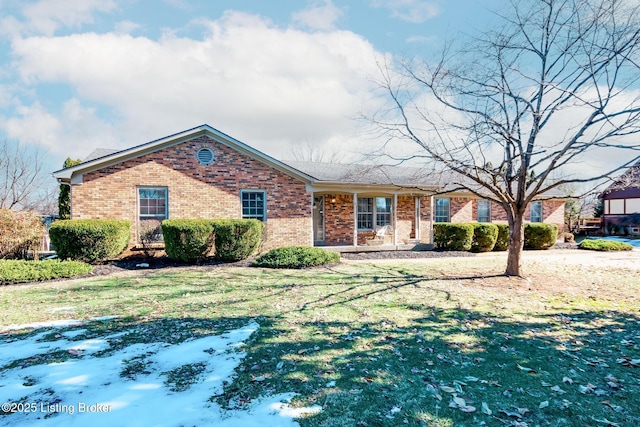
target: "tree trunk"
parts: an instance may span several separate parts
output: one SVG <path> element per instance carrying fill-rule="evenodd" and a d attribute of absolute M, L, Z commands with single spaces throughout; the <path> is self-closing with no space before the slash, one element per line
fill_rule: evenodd
<path fill-rule="evenodd" d="M 505 273 L 508 276 L 521 276 L 521 258 L 524 242 L 524 219 L 522 214 L 517 213 L 512 217 L 510 214 L 508 219 L 510 232 L 509 235 L 509 241 L 507 265 Z"/>

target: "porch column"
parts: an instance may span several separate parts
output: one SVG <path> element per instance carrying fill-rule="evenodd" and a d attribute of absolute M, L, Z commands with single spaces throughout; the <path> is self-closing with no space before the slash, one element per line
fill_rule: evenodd
<path fill-rule="evenodd" d="M 357 197 L 357 193 L 353 192 L 353 209 L 354 217 L 353 238 L 353 246 L 356 247 L 358 243 L 358 234 L 357 230 L 358 228 L 357 207 L 358 198 Z"/>
<path fill-rule="evenodd" d="M 432 195 L 428 197 L 430 197 L 430 244 L 434 245 L 434 221 L 435 217 L 434 206 L 434 196 Z"/>
<path fill-rule="evenodd" d="M 310 206 L 311 208 L 311 218 L 310 233 L 311 237 L 310 242 L 310 246 L 313 247 L 315 246 L 315 242 L 314 223 L 314 207 L 315 193 L 311 192 Z"/>
<path fill-rule="evenodd" d="M 393 245 L 397 247 L 397 235 L 398 229 L 397 231 L 398 226 L 397 217 L 397 207 L 398 197 L 397 193 L 394 193 L 393 204 L 393 225 L 394 223 L 393 230 L 394 230 L 393 237 Z"/>
<path fill-rule="evenodd" d="M 420 196 L 416 196 L 414 197 L 415 209 L 414 223 L 415 231 L 415 236 L 416 240 L 421 241 L 421 230 L 420 226 L 421 220 L 421 210 L 420 208 L 421 200 Z"/>

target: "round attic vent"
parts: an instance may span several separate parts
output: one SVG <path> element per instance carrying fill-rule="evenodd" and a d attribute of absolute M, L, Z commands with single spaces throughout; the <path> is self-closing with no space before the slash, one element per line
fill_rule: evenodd
<path fill-rule="evenodd" d="M 214 158 L 214 153 L 211 149 L 207 148 L 202 148 L 197 151 L 196 155 L 199 163 L 204 165 L 208 165 L 213 162 Z"/>

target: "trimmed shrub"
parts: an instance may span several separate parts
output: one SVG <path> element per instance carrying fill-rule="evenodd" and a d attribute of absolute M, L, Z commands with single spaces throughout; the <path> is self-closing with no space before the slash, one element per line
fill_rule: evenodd
<path fill-rule="evenodd" d="M 44 226 L 38 214 L 34 212 L 16 212 L 9 210 L 0 209 L 0 258 L 26 258 L 29 251 L 34 252 L 34 258 L 37 254 L 37 249 L 45 230 Z"/>
<path fill-rule="evenodd" d="M 233 220 L 214 220 L 213 222 L 215 237 L 215 257 L 226 262 L 233 262 L 242 260 L 247 258 L 256 252 L 261 242 L 264 225 L 261 221 L 253 219 L 247 219 Z"/>
<path fill-rule="evenodd" d="M 434 245 L 436 249 L 452 251 L 469 251 L 471 248 L 474 232 L 474 225 L 467 223 L 436 223 L 434 226 Z"/>
<path fill-rule="evenodd" d="M 489 223 L 473 223 L 474 230 L 471 248 L 471 252 L 487 252 L 492 250 L 496 243 L 498 236 L 498 228 L 495 224 Z"/>
<path fill-rule="evenodd" d="M 494 224 L 498 227 L 498 232 L 496 242 L 492 250 L 495 251 L 504 251 L 508 250 L 509 242 L 509 236 L 510 232 L 508 224 Z"/>
<path fill-rule="evenodd" d="M 320 248 L 296 246 L 285 247 L 274 249 L 258 257 L 253 264 L 256 266 L 270 268 L 289 268 L 296 269 L 310 267 L 340 262 L 340 255 L 336 252 L 331 252 Z"/>
<path fill-rule="evenodd" d="M 547 249 L 553 246 L 556 242 L 558 231 L 558 226 L 554 224 L 532 223 L 527 223 L 524 227 L 524 249 L 532 249 L 536 250 Z"/>
<path fill-rule="evenodd" d="M 600 251 L 628 251 L 633 249 L 633 246 L 627 243 L 607 240 L 601 239 L 585 239 L 580 243 L 579 248 L 582 249 Z"/>
<path fill-rule="evenodd" d="M 113 258 L 122 253 L 129 243 L 130 233 L 130 222 L 123 220 L 101 220 L 83 219 L 81 220 L 60 220 L 53 223 L 49 231 L 51 240 L 59 257 L 63 259 L 72 259 L 87 262 L 98 262 Z"/>
<path fill-rule="evenodd" d="M 47 260 L 41 261 L 11 260 L 0 260 L 0 284 L 7 284 L 39 281 L 62 278 L 67 278 L 90 273 L 94 268 L 90 265 L 82 262 L 74 261 Z"/>
<path fill-rule="evenodd" d="M 214 226 L 212 220 L 194 219 L 175 219 L 162 221 L 162 233 L 164 237 L 165 251 L 168 257 L 181 262 L 191 263 L 204 258 L 211 252 L 214 241 Z"/>

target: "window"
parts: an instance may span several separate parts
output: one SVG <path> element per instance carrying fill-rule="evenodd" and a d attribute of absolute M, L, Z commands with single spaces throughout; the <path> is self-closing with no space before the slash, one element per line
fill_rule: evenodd
<path fill-rule="evenodd" d="M 530 221 L 533 222 L 541 222 L 543 221 L 542 212 L 542 202 L 540 201 L 533 201 L 530 205 Z"/>
<path fill-rule="evenodd" d="M 357 223 L 358 221 L 357 228 L 360 230 L 369 230 L 373 229 L 373 198 L 358 198 L 357 203 Z"/>
<path fill-rule="evenodd" d="M 435 222 L 450 222 L 450 198 L 435 198 Z"/>
<path fill-rule="evenodd" d="M 375 198 L 358 198 L 358 204 L 357 217 L 358 223 L 357 225 L 359 230 L 372 230 L 379 227 L 391 225 L 392 221 L 392 200 L 388 197 L 377 197 Z"/>
<path fill-rule="evenodd" d="M 257 219 L 261 221 L 266 221 L 266 191 L 262 190 L 241 190 L 242 218 L 249 219 Z"/>
<path fill-rule="evenodd" d="M 391 219 L 392 205 L 391 198 L 379 197 L 376 200 L 376 226 L 379 227 L 391 225 Z"/>
<path fill-rule="evenodd" d="M 491 216 L 490 201 L 488 200 L 478 200 L 478 206 L 477 221 L 480 222 L 491 222 Z"/>
<path fill-rule="evenodd" d="M 141 242 L 163 241 L 161 226 L 161 222 L 168 218 L 168 192 L 167 188 L 161 187 L 138 187 L 138 198 L 139 212 L 138 237 Z"/>

